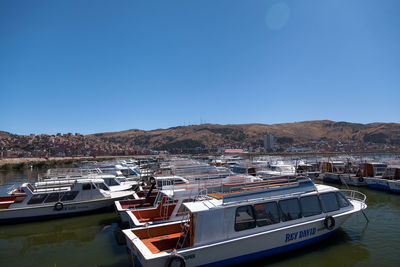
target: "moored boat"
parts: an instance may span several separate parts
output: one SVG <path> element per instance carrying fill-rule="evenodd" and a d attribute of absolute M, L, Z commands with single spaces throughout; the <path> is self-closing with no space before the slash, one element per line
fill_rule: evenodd
<path fill-rule="evenodd" d="M 206 195 L 208 199 L 183 204 L 188 211 L 188 215 L 180 221 L 123 230 L 133 262 L 140 266 L 194 266 L 213 265 L 217 266 L 237 264 L 273 254 L 301 247 L 325 238 L 334 232 L 352 214 L 363 210 L 367 207 L 365 203 L 366 198 L 363 194 L 349 190 L 341 192 L 336 188 L 324 185 L 314 185 L 310 179 L 298 179 L 300 180 L 277 184 L 247 187 L 241 187 L 238 191 L 223 193 L 219 192 Z"/>
<path fill-rule="evenodd" d="M 375 178 L 380 179 L 386 170 L 387 164 L 383 163 L 370 163 L 364 162 L 366 163 L 361 163 L 359 164 L 356 172 L 355 171 L 355 175 L 350 173 L 345 173 L 341 175 L 341 178 L 346 184 L 354 186 L 368 186 L 367 179 L 372 183 L 373 182 Z"/>
<path fill-rule="evenodd" d="M 391 192 L 396 193 L 400 193 L 400 166 L 391 166 L 387 168 L 385 172 L 385 176 L 389 178 L 388 181 L 389 188 Z"/>
<path fill-rule="evenodd" d="M 320 167 L 321 171 L 322 178 L 324 182 L 332 183 L 341 184 L 341 175 L 344 173 L 346 165 L 344 161 L 328 161 L 326 162 L 322 162 Z"/>
<path fill-rule="evenodd" d="M 200 180 L 188 182 L 185 178 L 185 183 L 173 183 L 165 183 L 165 180 L 161 185 L 159 182 L 160 177 L 155 177 L 153 186 L 148 190 L 146 197 L 140 199 L 117 201 L 115 203 L 116 211 L 118 212 L 121 224 L 125 225 L 129 223 L 131 227 L 142 225 L 145 223 L 149 224 L 181 219 L 183 215 L 181 211 L 183 203 L 187 201 L 192 200 L 198 196 L 202 192 L 222 192 L 239 186 L 244 183 L 255 182 L 269 183 L 269 181 L 261 181 L 261 179 L 247 175 L 236 175 L 218 179 L 208 179 L 204 178 Z M 157 195 L 152 195 L 153 189 L 162 185 L 162 190 L 158 191 Z M 175 179 L 180 178 L 177 176 L 170 176 Z"/>
<path fill-rule="evenodd" d="M 390 172 L 391 168 L 386 168 L 386 169 L 382 176 L 378 176 L 368 177 L 365 178 L 367 184 L 369 188 L 383 190 L 390 191 L 389 182 L 389 181 L 394 179 L 394 178 Z"/>
<path fill-rule="evenodd" d="M 0 197 L 0 223 L 15 223 L 25 221 L 39 220 L 60 217 L 66 217 L 79 214 L 84 214 L 112 207 L 115 200 L 123 199 L 131 196 L 134 191 L 127 190 L 119 191 L 111 191 L 102 179 L 78 179 L 72 184 L 65 184 L 61 183 L 57 185 L 52 182 L 50 186 L 37 188 L 28 183 L 23 183 L 17 188 L 11 188 L 7 195 Z"/>

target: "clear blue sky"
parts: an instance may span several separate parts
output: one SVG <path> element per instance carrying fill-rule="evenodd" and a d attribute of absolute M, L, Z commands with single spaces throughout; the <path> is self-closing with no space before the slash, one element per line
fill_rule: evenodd
<path fill-rule="evenodd" d="M 0 129 L 17 134 L 71 132 L 90 133 L 138 128 L 144 130 L 204 122 L 221 124 L 254 123 L 278 123 L 324 119 L 365 123 L 374 122 L 400 122 L 400 0 L 284 0 L 226 0 L 94 1 L 43 1 L 1 0 L 0 8 Z"/>

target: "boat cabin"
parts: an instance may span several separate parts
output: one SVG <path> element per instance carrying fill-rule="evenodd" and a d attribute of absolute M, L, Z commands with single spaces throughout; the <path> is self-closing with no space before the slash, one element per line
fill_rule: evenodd
<path fill-rule="evenodd" d="M 360 163 L 357 171 L 356 174 L 357 177 L 379 177 L 383 175 L 384 174 L 387 167 L 387 164 L 383 163 Z"/>
<path fill-rule="evenodd" d="M 340 174 L 345 172 L 346 168 L 346 163 L 342 161 L 330 161 L 326 162 L 321 162 L 320 169 L 322 173 L 338 173 Z"/>
<path fill-rule="evenodd" d="M 387 167 L 382 177 L 383 179 L 394 180 L 400 180 L 400 166 L 390 166 L 388 167 Z"/>
<path fill-rule="evenodd" d="M 88 180 L 78 179 L 73 184 L 65 185 L 64 183 L 56 184 L 52 180 L 47 187 L 43 184 L 46 182 L 42 182 L 42 187 L 37 188 L 28 183 L 23 183 L 20 187 L 9 192 L 8 196 L 0 197 L 0 207 L 4 208 L 19 207 L 34 205 L 52 205 L 57 202 L 82 201 L 103 198 L 107 195 L 110 190 L 109 188 L 102 179 L 92 179 Z M 8 203 L 4 203 L 5 200 Z"/>
<path fill-rule="evenodd" d="M 271 187 L 255 188 L 251 190 L 244 189 L 234 193 L 223 195 L 209 194 L 212 198 L 201 201 L 191 202 L 183 204 L 189 212 L 187 219 L 179 222 L 156 225 L 134 229 L 124 230 L 131 250 L 141 254 L 138 258 L 150 259 L 156 255 L 168 255 L 163 253 L 181 249 L 199 247 L 203 248 L 207 245 L 228 242 L 257 235 L 269 231 L 277 231 L 286 227 L 293 227 L 298 224 L 305 224 L 311 221 L 324 220 L 328 215 L 332 216 L 353 208 L 352 204 L 338 189 L 323 185 L 314 186 L 312 182 L 305 179 L 295 184 L 284 184 Z M 317 228 L 313 227 L 301 234 L 308 235 L 314 235 Z M 289 242 L 292 236 L 283 234 L 281 235 L 288 240 L 281 242 Z"/>

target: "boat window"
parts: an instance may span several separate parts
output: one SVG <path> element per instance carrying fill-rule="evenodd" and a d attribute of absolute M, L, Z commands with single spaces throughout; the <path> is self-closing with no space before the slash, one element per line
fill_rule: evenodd
<path fill-rule="evenodd" d="M 42 203 L 47 196 L 47 194 L 34 194 L 28 202 L 28 204 L 37 204 Z"/>
<path fill-rule="evenodd" d="M 322 213 L 321 205 L 317 195 L 312 195 L 314 196 L 309 196 L 301 197 L 300 200 L 302 211 L 303 216 L 306 217 L 317 215 Z"/>
<path fill-rule="evenodd" d="M 55 202 L 59 201 L 60 197 L 60 194 L 57 192 L 53 193 L 50 193 L 44 202 L 46 203 Z"/>
<path fill-rule="evenodd" d="M 91 188 L 91 184 L 90 183 L 86 183 L 82 185 L 82 190 L 90 190 Z"/>
<path fill-rule="evenodd" d="M 118 181 L 115 179 L 111 179 L 107 180 L 109 181 L 108 185 L 111 186 L 115 186 L 119 185 Z"/>
<path fill-rule="evenodd" d="M 320 195 L 320 196 L 324 209 L 325 212 L 330 212 L 334 211 L 339 210 L 339 205 L 336 196 L 334 192 L 329 192 L 331 193 L 324 193 Z"/>
<path fill-rule="evenodd" d="M 345 198 L 341 192 L 336 192 L 337 199 L 339 203 L 340 208 L 347 207 L 350 205 L 349 201 Z"/>
<path fill-rule="evenodd" d="M 32 185 L 31 184 L 27 184 L 27 186 L 33 193 L 35 191 Z"/>
<path fill-rule="evenodd" d="M 109 188 L 103 183 L 96 183 L 96 186 L 100 189 L 107 191 L 109 191 Z"/>
<path fill-rule="evenodd" d="M 131 173 L 130 170 L 126 169 L 122 169 L 124 170 L 120 170 L 121 172 L 124 176 L 128 176 L 132 174 Z"/>
<path fill-rule="evenodd" d="M 185 182 L 183 180 L 179 179 L 174 179 L 174 184 L 184 184 Z"/>
<path fill-rule="evenodd" d="M 110 182 L 114 179 L 104 178 L 103 179 L 103 180 L 106 184 L 110 186 L 112 182 Z"/>
<path fill-rule="evenodd" d="M 296 219 L 301 218 L 301 212 L 299 202 L 297 198 L 293 199 L 291 199 L 283 200 L 279 201 L 279 206 L 281 211 L 282 221 L 288 221 Z"/>
<path fill-rule="evenodd" d="M 259 204 L 254 205 L 254 207 L 256 218 L 257 226 L 263 226 L 272 224 L 277 223 L 280 221 L 278 207 L 276 202 L 269 202 L 271 203 Z"/>
<path fill-rule="evenodd" d="M 175 202 L 172 198 L 168 197 L 167 198 L 165 204 L 174 204 Z"/>
<path fill-rule="evenodd" d="M 79 191 L 67 191 L 69 192 L 64 192 L 66 193 L 62 196 L 61 201 L 70 201 L 72 200 L 78 195 Z"/>
<path fill-rule="evenodd" d="M 256 224 L 255 220 L 252 206 L 248 205 L 249 206 L 245 206 L 237 208 L 236 210 L 235 227 L 235 231 L 240 231 L 248 229 L 255 228 Z"/>

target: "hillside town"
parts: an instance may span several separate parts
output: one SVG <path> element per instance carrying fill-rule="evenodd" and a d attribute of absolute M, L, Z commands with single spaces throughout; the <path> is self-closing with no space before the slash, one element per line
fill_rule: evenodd
<path fill-rule="evenodd" d="M 136 144 L 134 140 L 125 139 L 119 140 L 111 138 L 101 138 L 91 135 L 74 134 L 70 133 L 64 134 L 58 133 L 55 135 L 41 134 L 37 135 L 33 134 L 29 135 L 11 135 L 0 137 L 0 158 L 36 157 L 49 158 L 47 157 L 112 156 L 141 155 L 146 154 L 158 154 L 162 153 L 179 154 L 222 153 L 226 152 L 253 153 L 318 153 L 341 152 L 347 153 L 366 152 L 394 152 L 400 150 L 400 144 L 390 144 L 378 142 L 344 141 L 327 139 L 304 142 L 296 142 L 290 138 L 275 137 L 270 134 L 265 134 L 264 137 L 256 142 L 259 146 L 249 146 L 237 140 L 229 140 L 220 146 L 210 145 L 189 139 L 185 139 L 179 142 L 170 143 L 173 145 L 165 146 L 161 149 L 151 144 Z"/>

